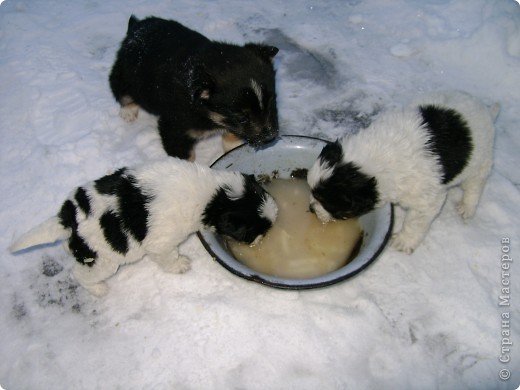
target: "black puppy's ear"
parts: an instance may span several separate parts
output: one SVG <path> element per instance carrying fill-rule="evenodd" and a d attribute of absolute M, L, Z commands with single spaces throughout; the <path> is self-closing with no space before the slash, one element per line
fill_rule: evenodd
<path fill-rule="evenodd" d="M 245 179 L 245 186 L 248 190 L 252 191 L 256 194 L 258 194 L 263 195 L 264 191 L 263 187 L 260 184 L 256 178 L 253 174 L 243 174 L 243 175 Z"/>
<path fill-rule="evenodd" d="M 268 45 L 258 44 L 253 43 L 249 43 L 244 46 L 244 47 L 252 51 L 258 55 L 265 60 L 271 62 L 274 57 L 279 51 L 280 50 L 276 47 Z"/>
<path fill-rule="evenodd" d="M 132 14 L 129 19 L 128 23 L 127 34 L 132 32 L 134 31 L 136 26 L 139 22 L 140 21 L 136 16 Z"/>
<path fill-rule="evenodd" d="M 254 186 L 258 185 L 258 183 L 254 175 L 252 174 L 244 174 L 243 172 L 242 176 L 244 177 L 246 186 Z"/>
<path fill-rule="evenodd" d="M 338 139 L 334 142 L 329 143 L 321 150 L 319 157 L 322 163 L 327 162 L 329 166 L 332 166 L 339 162 L 343 159 L 343 149 Z"/>

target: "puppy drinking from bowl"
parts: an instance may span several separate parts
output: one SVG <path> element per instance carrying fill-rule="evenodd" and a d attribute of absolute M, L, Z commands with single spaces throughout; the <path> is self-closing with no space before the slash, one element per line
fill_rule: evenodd
<path fill-rule="evenodd" d="M 367 128 L 325 146 L 317 160 L 309 171 L 307 179 L 311 189 L 310 207 L 323 222 L 360 216 L 387 202 L 398 204 L 407 210 L 401 230 L 393 236 L 392 246 L 409 254 L 420 244 L 443 205 L 449 188 L 460 185 L 464 194 L 456 210 L 464 220 L 473 217 L 492 165 L 494 134 L 494 122 L 499 111 L 498 103 L 490 109 L 478 99 L 460 91 L 445 91 L 422 96 L 405 109 L 390 111 L 381 115 Z"/>
<path fill-rule="evenodd" d="M 231 132 L 224 140 L 224 148 L 228 150 L 240 143 L 242 139 L 256 147 L 274 139 L 279 133 L 275 85 L 275 71 L 271 62 L 278 51 L 276 47 L 260 44 L 248 43 L 243 46 L 213 41 L 175 21 L 152 17 L 141 20 L 132 15 L 129 20 L 127 33 L 119 50 L 109 78 L 110 86 L 114 96 L 121 106 L 120 116 L 127 121 L 135 120 L 140 108 L 158 117 L 158 127 L 164 149 L 168 155 L 185 159 L 194 159 L 193 147 L 197 141 L 217 132 Z"/>
<path fill-rule="evenodd" d="M 109 289 L 104 281 L 115 273 L 120 265 L 136 262 L 146 255 L 166 272 L 181 273 L 189 269 L 189 259 L 179 254 L 178 247 L 191 234 L 204 228 L 243 242 L 251 243 L 261 238 L 272 226 L 276 218 L 278 209 L 274 200 L 261 186 L 253 176 L 229 171 L 219 171 L 175 158 L 168 158 L 163 161 L 154 162 L 133 168 L 122 168 L 111 174 L 77 188 L 63 204 L 58 214 L 22 236 L 10 246 L 10 250 L 14 252 L 37 245 L 63 240 L 66 247 L 76 259 L 73 273 L 78 282 L 95 296 L 103 296 Z"/>

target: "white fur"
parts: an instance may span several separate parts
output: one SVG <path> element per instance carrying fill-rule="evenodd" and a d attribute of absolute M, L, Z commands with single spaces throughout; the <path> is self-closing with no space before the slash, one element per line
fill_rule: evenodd
<path fill-rule="evenodd" d="M 353 135 L 348 135 L 340 141 L 343 148 L 343 162 L 351 161 L 360 167 L 363 173 L 375 177 L 380 198 L 379 206 L 387 202 L 399 204 L 407 211 L 401 231 L 393 236 L 393 247 L 410 254 L 419 245 L 444 204 L 449 187 L 460 185 L 464 193 L 457 210 L 464 220 L 473 216 L 492 165 L 494 130 L 493 122 L 498 112 L 499 106 L 495 105 L 491 111 L 479 100 L 463 92 L 451 91 L 431 94 L 418 98 L 407 108 L 384 113 L 373 122 L 368 128 Z M 434 104 L 454 109 L 463 116 L 470 128 L 473 145 L 473 151 L 467 166 L 447 185 L 441 185 L 442 169 L 436 157 L 425 148 L 429 135 L 422 124 L 422 118 L 417 107 L 423 104 Z M 330 166 L 321 166 L 318 162 L 309 170 L 308 180 L 311 187 L 318 182 L 321 176 L 330 176 Z M 331 216 L 311 197 L 317 216 L 326 221 Z"/>
<path fill-rule="evenodd" d="M 121 106 L 119 114 L 122 119 L 127 122 L 132 122 L 136 120 L 138 116 L 139 111 L 139 107 L 133 100 L 130 96 L 126 95 L 121 98 Z"/>
<path fill-rule="evenodd" d="M 261 205 L 260 204 L 259 215 L 261 216 L 272 221 L 275 221 L 277 217 L 278 211 L 278 207 L 275 201 L 272 197 L 267 197 Z"/>
<path fill-rule="evenodd" d="M 106 294 L 108 289 L 104 281 L 116 272 L 120 265 L 136 262 L 146 255 L 160 266 L 166 272 L 182 273 L 190 268 L 189 259 L 179 254 L 178 247 L 189 235 L 205 227 L 201 223 L 203 212 L 216 190 L 225 184 L 233 195 L 240 196 L 244 191 L 244 178 L 240 173 L 214 170 L 203 166 L 174 158 L 169 158 L 161 161 L 147 164 L 140 167 L 128 169 L 125 174 L 135 176 L 141 191 L 154 198 L 149 202 L 148 231 L 142 243 L 137 242 L 132 236 L 128 235 L 129 251 L 124 255 L 114 251 L 105 238 L 99 224 L 99 219 L 107 209 L 117 209 L 115 196 L 101 194 L 96 191 L 93 182 L 83 186 L 90 198 L 91 214 L 89 218 L 77 207 L 78 231 L 81 237 L 85 237 L 89 247 L 98 254 L 95 263 L 91 268 L 76 261 L 73 273 L 78 282 L 94 295 L 99 296 Z M 15 251 L 39 244 L 67 239 L 71 233 L 62 227 L 56 216 L 51 219 L 32 230 L 15 242 L 10 249 Z M 273 216 L 269 206 L 260 205 L 260 212 Z M 77 206 L 73 194 L 69 198 Z M 64 246 L 68 250 L 67 241 Z"/>
<path fill-rule="evenodd" d="M 329 179 L 333 175 L 334 167 L 329 165 L 326 161 L 322 163 L 319 159 L 311 168 L 308 172 L 307 176 L 307 180 L 310 188 L 314 188 L 318 184 L 320 180 L 325 180 Z M 312 194 L 310 196 L 310 206 L 318 218 L 324 223 L 328 223 L 333 219 L 331 215 L 327 212 L 320 202 L 316 200 Z"/>
<path fill-rule="evenodd" d="M 67 239 L 70 235 L 68 231 L 64 230 L 62 225 L 59 222 L 58 217 L 52 217 L 38 226 L 32 229 L 14 242 L 9 247 L 9 251 L 14 252 L 36 245 L 58 241 Z"/>
<path fill-rule="evenodd" d="M 317 201 L 311 194 L 310 199 L 310 206 L 313 211 L 316 215 L 323 223 L 327 223 L 333 220 L 332 216 L 326 211 L 319 201 Z"/>
<path fill-rule="evenodd" d="M 257 97 L 259 104 L 260 109 L 263 110 L 264 107 L 263 102 L 263 94 L 261 86 L 260 86 L 256 80 L 252 79 L 249 81 L 251 82 L 251 86 Z"/>

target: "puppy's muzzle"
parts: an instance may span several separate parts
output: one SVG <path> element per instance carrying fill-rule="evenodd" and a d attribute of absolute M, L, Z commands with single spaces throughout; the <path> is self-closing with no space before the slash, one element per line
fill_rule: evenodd
<path fill-rule="evenodd" d="M 269 143 L 273 141 L 277 138 L 278 134 L 278 131 L 273 131 L 269 129 L 265 129 L 257 135 L 248 140 L 248 143 L 253 146 L 262 146 Z"/>

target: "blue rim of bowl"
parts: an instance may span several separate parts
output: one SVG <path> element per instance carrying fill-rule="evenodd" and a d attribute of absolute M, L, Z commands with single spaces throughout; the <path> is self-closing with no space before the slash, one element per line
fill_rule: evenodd
<path fill-rule="evenodd" d="M 305 279 L 294 279 L 277 277 L 270 275 L 260 273 L 250 268 L 235 260 L 236 263 L 241 264 L 241 268 L 246 268 L 252 272 L 249 274 L 243 272 L 229 264 L 217 254 L 206 240 L 201 232 L 197 232 L 197 235 L 205 249 L 217 262 L 231 273 L 244 279 L 258 283 L 263 285 L 280 289 L 293 290 L 301 290 L 327 287 L 339 283 L 355 276 L 368 267 L 377 259 L 388 243 L 392 233 L 394 222 L 394 209 L 393 204 L 388 204 L 389 210 L 389 219 L 388 228 L 384 237 L 377 249 L 361 266 L 347 273 L 331 278 L 326 277 L 339 271 L 339 270 L 317 277 Z M 284 138 L 302 138 L 329 143 L 330 141 L 311 136 L 297 135 L 281 135 L 270 143 L 262 147 L 256 149 L 264 149 Z M 241 148 L 250 146 L 246 144 L 243 144 L 225 153 L 211 164 L 212 167 L 229 154 Z M 228 251 L 230 258 L 232 256 Z"/>

